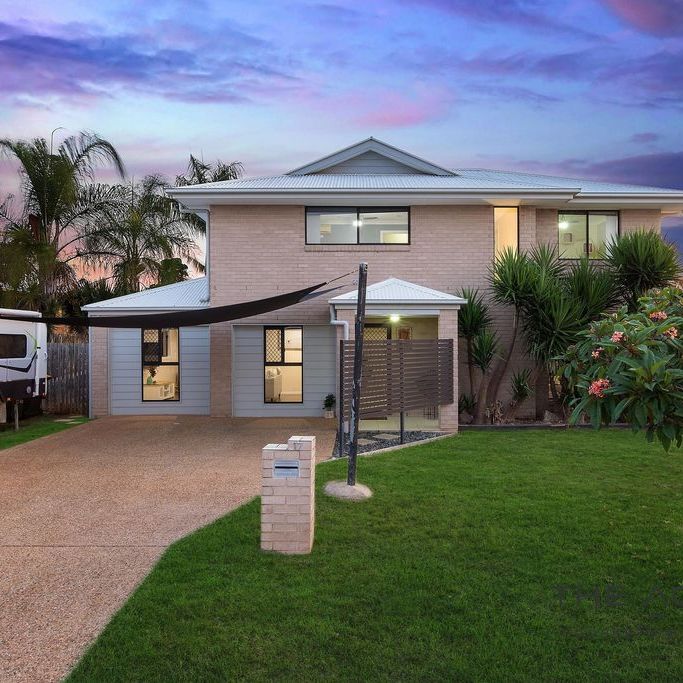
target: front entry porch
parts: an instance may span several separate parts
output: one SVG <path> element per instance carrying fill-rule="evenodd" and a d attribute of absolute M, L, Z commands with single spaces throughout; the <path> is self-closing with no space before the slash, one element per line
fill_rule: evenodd
<path fill-rule="evenodd" d="M 439 406 L 437 401 L 432 405 L 406 411 L 404 415 L 404 426 L 405 430 L 426 431 L 439 430 L 453 432 L 458 430 L 457 323 L 457 311 L 466 301 L 460 297 L 394 278 L 370 285 L 367 290 L 365 340 L 433 340 L 440 339 L 453 340 L 453 356 L 452 377 L 454 402 Z M 334 317 L 343 324 L 338 326 L 338 339 L 343 339 L 348 332 L 348 339 L 353 339 L 357 292 L 353 291 L 333 298 L 330 302 Z M 400 426 L 400 416 L 397 412 L 364 420 L 361 414 L 360 429 L 366 431 L 397 431 Z"/>

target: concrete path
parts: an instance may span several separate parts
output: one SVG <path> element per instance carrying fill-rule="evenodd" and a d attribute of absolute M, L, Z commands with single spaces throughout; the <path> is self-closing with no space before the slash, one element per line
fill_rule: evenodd
<path fill-rule="evenodd" d="M 330 457 L 334 440 L 334 422 L 321 419 L 225 419 L 194 417 L 130 417 L 101 419 L 0 452 L 0 681 L 57 681 L 67 674 L 92 639 L 97 635 L 170 543 L 232 510 L 260 492 L 260 450 L 268 442 L 284 442 L 294 434 L 318 436 L 318 460 Z"/>

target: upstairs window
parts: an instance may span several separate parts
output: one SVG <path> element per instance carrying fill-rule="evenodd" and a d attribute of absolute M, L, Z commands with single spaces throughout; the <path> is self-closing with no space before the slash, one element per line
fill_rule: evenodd
<path fill-rule="evenodd" d="M 618 236 L 619 230 L 618 212 L 592 211 L 569 211 L 558 213 L 558 243 L 560 257 L 567 259 L 578 259 L 587 256 L 591 259 L 604 259 L 605 247 Z"/>
<path fill-rule="evenodd" d="M 494 238 L 495 256 L 497 257 L 507 249 L 512 249 L 516 254 L 519 246 L 519 234 L 518 211 L 518 207 L 494 207 Z"/>
<path fill-rule="evenodd" d="M 410 220 L 408 208 L 394 208 L 310 207 L 306 209 L 306 244 L 335 245 L 360 244 L 376 245 L 385 244 L 410 244 Z"/>

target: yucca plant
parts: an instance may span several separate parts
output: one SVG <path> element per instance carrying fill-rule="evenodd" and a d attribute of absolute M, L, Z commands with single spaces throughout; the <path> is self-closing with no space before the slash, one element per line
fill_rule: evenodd
<path fill-rule="evenodd" d="M 476 397 L 476 407 L 474 419 L 475 423 L 480 424 L 483 419 L 487 405 L 488 386 L 490 378 L 490 369 L 497 355 L 498 348 L 499 344 L 497 336 L 492 330 L 487 328 L 480 331 L 478 335 L 473 339 L 472 346 L 472 358 L 474 366 L 481 371 L 481 378 L 479 388 Z"/>
<path fill-rule="evenodd" d="M 496 257 L 490 268 L 488 277 L 492 292 L 493 299 L 498 303 L 512 307 L 513 311 L 513 316 L 511 338 L 506 353 L 499 360 L 493 373 L 489 387 L 489 393 L 492 401 L 496 401 L 502 379 L 506 372 L 517 344 L 520 316 L 524 305 L 528 300 L 532 290 L 535 273 L 529 257 L 526 253 L 521 253 L 511 248 L 507 248 Z"/>
<path fill-rule="evenodd" d="M 490 326 L 492 321 L 489 312 L 489 308 L 479 291 L 474 288 L 465 288 L 458 295 L 467 300 L 467 304 L 461 307 L 458 313 L 458 335 L 466 340 L 467 350 L 467 361 L 470 392 L 475 394 L 474 373 L 473 344 L 475 338 L 482 332 Z"/>
<path fill-rule="evenodd" d="M 564 274 L 562 279 L 563 287 L 568 297 L 581 305 L 582 309 L 582 317 L 587 321 L 595 319 L 619 302 L 619 294 L 613 271 L 585 257 L 572 263 Z"/>
<path fill-rule="evenodd" d="M 511 391 L 512 395 L 508 411 L 505 416 L 507 420 L 513 420 L 520 406 L 527 399 L 533 394 L 532 383 L 532 371 L 528 367 L 521 370 L 514 372 L 511 378 Z"/>
<path fill-rule="evenodd" d="M 656 232 L 641 230 L 620 237 L 607 245 L 604 259 L 614 278 L 620 294 L 630 311 L 636 311 L 638 304 L 638 299 L 647 293 L 650 289 L 664 287 L 675 281 L 681 271 L 675 246 L 665 241 Z"/>

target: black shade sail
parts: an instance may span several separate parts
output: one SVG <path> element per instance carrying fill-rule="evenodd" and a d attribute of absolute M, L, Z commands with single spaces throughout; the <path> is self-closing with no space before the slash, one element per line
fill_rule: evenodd
<path fill-rule="evenodd" d="M 62 325 L 87 327 L 156 329 L 195 326 L 235 320 L 275 311 L 327 293 L 339 288 L 337 287 L 321 291 L 315 291 L 333 281 L 327 281 L 300 290 L 253 301 L 195 310 L 147 314 L 114 315 L 91 317 L 68 316 L 64 317 L 45 316 L 41 318 L 25 315 L 0 313 L 0 319 L 27 322 L 38 322 L 50 325 Z"/>

